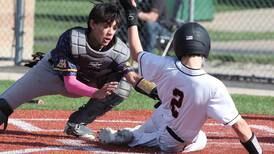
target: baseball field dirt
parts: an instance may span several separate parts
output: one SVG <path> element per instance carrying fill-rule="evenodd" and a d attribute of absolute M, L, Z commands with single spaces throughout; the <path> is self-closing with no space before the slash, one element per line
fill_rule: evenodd
<path fill-rule="evenodd" d="M 9 124 L 7 129 L 5 132 L 1 132 L 0 137 L 0 154 L 7 154 L 14 153 L 12 154 L 33 153 L 71 153 L 84 154 L 82 153 L 118 154 L 125 153 L 123 154 L 134 153 L 159 153 L 159 149 L 152 149 L 139 147 L 137 148 L 131 148 L 123 146 L 105 145 L 99 143 L 98 140 L 92 141 L 68 136 L 63 133 L 63 128 L 69 115 L 73 111 L 60 111 L 32 110 L 16 110 L 9 120 Z M 208 138 L 208 142 L 206 147 L 203 151 L 195 152 L 201 154 L 218 154 L 222 153 L 229 154 L 242 154 L 247 153 L 240 143 L 232 130 L 217 123 L 209 118 L 203 128 Z M 108 127 L 116 129 L 127 127 L 133 127 L 142 123 L 151 116 L 151 111 L 145 110 L 140 110 L 136 111 L 112 111 L 101 117 L 88 126 L 96 132 L 101 128 Z M 258 115 L 243 115 L 255 133 L 266 154 L 274 153 L 274 116 Z"/>

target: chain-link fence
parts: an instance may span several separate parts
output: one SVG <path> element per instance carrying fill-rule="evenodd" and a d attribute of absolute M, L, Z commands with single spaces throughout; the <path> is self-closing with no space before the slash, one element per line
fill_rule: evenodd
<path fill-rule="evenodd" d="M 14 60 L 16 64 L 20 62 L 23 56 L 25 58 L 29 58 L 32 51 L 33 44 L 34 16 L 35 8 L 34 4 L 35 0 L 9 0 L 11 1 L 0 0 L 0 7 L 1 5 L 0 14 L 0 38 L 1 36 L 0 45 L 0 60 Z M 24 47 L 26 52 L 22 52 Z M 14 52 L 18 50 L 20 52 Z"/>
<path fill-rule="evenodd" d="M 260 82 L 274 83 L 274 15 L 274 0 L 184 0 L 180 0 L 180 5 L 176 5 L 178 0 L 166 0 L 166 6 L 170 17 L 175 18 L 180 23 L 192 20 L 199 22 L 208 29 L 212 39 L 212 50 L 206 66 L 208 72 L 221 78 L 227 78 L 231 80 L 242 80 Z M 86 27 L 86 19 L 93 5 L 90 0 L 35 0 L 35 17 L 33 31 L 33 38 L 34 42 L 31 49 L 26 47 L 29 41 L 24 41 L 24 53 L 33 50 L 33 52 L 46 52 L 54 48 L 60 34 L 69 28 L 80 26 Z M 0 57 L 3 57 L 1 52 L 12 53 L 10 56 L 14 56 L 14 31 L 13 33 L 14 22 L 11 27 L 8 32 L 2 32 L 6 26 L 2 24 L 7 21 L 5 15 L 8 11 L 11 12 L 15 10 L 14 6 L 11 10 L 1 9 L 0 34 L 2 38 L 0 42 L 1 48 Z M 127 39 L 125 26 L 122 26 L 118 34 L 125 42 Z M 166 46 L 168 40 L 160 40 L 159 54 L 161 54 Z M 150 0 L 138 0 L 138 4 L 144 6 L 149 10 Z M 31 21 L 25 20 L 25 25 L 31 25 Z M 145 35 L 141 27 L 141 39 Z M 24 34 L 27 35 L 32 32 L 24 30 Z M 174 56 L 172 49 L 167 53 Z M 14 21 L 12 14 L 8 21 Z M 2 8 L 8 7 L 3 2 Z M 9 43 L 3 42 L 6 38 Z M 25 14 L 25 19 L 29 16 Z M 25 0 L 26 2 L 33 0 Z"/>
<path fill-rule="evenodd" d="M 274 15 L 274 0 L 218 0 L 214 2 L 215 11 L 213 20 L 209 21 L 201 22 L 210 32 L 212 40 L 212 51 L 208 68 L 209 72 L 219 76 L 220 77 L 225 77 L 229 79 L 252 81 L 257 82 L 274 83 L 274 69 L 273 65 L 274 49 L 274 21 L 272 18 Z"/>
<path fill-rule="evenodd" d="M 14 7 L 11 2 L 6 4 L 3 0 L 1 0 L 0 3 L 3 9 L 0 9 L 0 15 L 1 13 L 0 22 L 0 38 L 1 36 L 0 47 L 1 59 L 8 59 L 12 56 L 12 52 L 14 45 L 14 38 L 12 26 L 14 25 L 14 14 L 13 16 L 14 11 Z M 5 8 L 9 8 L 10 9 L 5 9 Z M 5 17 L 6 19 L 3 18 Z"/>

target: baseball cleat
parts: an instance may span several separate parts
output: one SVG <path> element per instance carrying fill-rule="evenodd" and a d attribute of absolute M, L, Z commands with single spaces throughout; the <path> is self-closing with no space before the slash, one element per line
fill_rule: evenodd
<path fill-rule="evenodd" d="M 103 128 L 102 130 L 101 128 L 98 134 L 99 142 L 105 144 L 109 144 L 113 143 L 113 142 L 115 138 L 115 133 L 118 132 L 110 128 Z"/>
<path fill-rule="evenodd" d="M 8 118 L 0 109 L 0 127 L 3 123 L 4 124 L 3 129 L 4 130 L 6 130 L 8 123 Z"/>
<path fill-rule="evenodd" d="M 115 144 L 119 145 L 126 144 L 130 143 L 133 139 L 133 133 L 126 129 L 120 130 L 117 131 L 110 128 L 104 128 L 99 131 L 98 139 L 99 137 L 99 142 L 105 144 Z"/>
<path fill-rule="evenodd" d="M 68 123 L 70 122 L 68 122 L 65 127 L 64 132 L 65 134 L 70 135 L 77 137 L 85 138 L 93 141 L 94 139 L 95 141 L 95 136 L 92 131 L 91 129 L 90 129 L 86 126 L 82 124 Z"/>

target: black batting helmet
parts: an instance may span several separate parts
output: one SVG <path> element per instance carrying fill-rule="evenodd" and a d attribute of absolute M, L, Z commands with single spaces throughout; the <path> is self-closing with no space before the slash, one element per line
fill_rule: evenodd
<path fill-rule="evenodd" d="M 204 27 L 197 23 L 193 22 L 189 22 L 184 24 L 176 31 L 174 36 L 173 45 L 177 58 L 180 59 L 185 55 L 201 55 L 207 58 L 209 54 L 211 41 L 209 35 L 207 31 Z"/>

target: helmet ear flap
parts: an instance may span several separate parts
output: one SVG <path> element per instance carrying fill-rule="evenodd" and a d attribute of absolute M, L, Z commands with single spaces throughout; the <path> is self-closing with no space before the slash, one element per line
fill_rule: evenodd
<path fill-rule="evenodd" d="M 180 59 L 185 55 L 201 55 L 207 58 L 209 54 L 211 41 L 208 33 L 206 29 L 201 25 L 197 23 L 193 22 L 189 22 L 182 25 L 175 33 L 173 43 L 174 50 L 176 55 L 178 59 Z"/>

